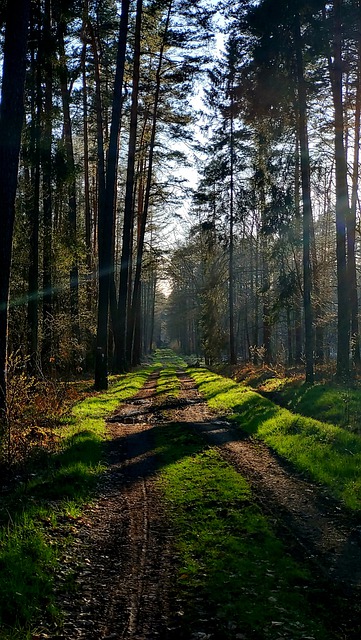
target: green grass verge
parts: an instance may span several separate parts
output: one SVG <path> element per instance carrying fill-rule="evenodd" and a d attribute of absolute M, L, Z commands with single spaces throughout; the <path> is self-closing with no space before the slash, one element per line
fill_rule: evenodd
<path fill-rule="evenodd" d="M 61 621 L 61 613 L 57 611 L 54 602 L 54 577 L 56 568 L 61 558 L 61 553 L 71 534 L 72 519 L 81 513 L 82 504 L 91 499 L 98 479 L 104 470 L 102 461 L 105 432 L 105 417 L 115 410 L 121 401 L 132 396 L 142 387 L 153 368 L 149 367 L 118 378 L 106 393 L 93 395 L 74 406 L 70 417 L 61 429 L 61 447 L 57 454 L 43 456 L 41 463 L 21 486 L 1 500 L 0 559 L 0 640 L 27 640 L 33 637 L 34 626 L 41 617 Z M 61 526 L 61 536 L 57 534 L 59 523 L 68 522 L 68 527 Z"/>
<path fill-rule="evenodd" d="M 307 385 L 298 379 L 290 378 L 271 378 L 261 385 L 260 390 L 265 395 L 269 394 L 271 399 L 281 403 L 285 407 L 294 412 L 320 420 L 341 426 L 355 433 L 361 434 L 361 394 L 360 389 L 351 388 L 347 386 L 324 384 Z"/>
<path fill-rule="evenodd" d="M 319 640 L 328 637 L 322 623 L 320 610 L 316 610 L 317 594 L 306 571 L 288 556 L 284 547 L 274 534 L 252 499 L 251 491 L 246 481 L 213 450 L 207 447 L 197 435 L 178 424 L 157 428 L 158 450 L 162 466 L 162 470 L 159 482 L 168 504 L 170 517 L 175 527 L 179 561 L 178 583 L 181 602 L 185 602 L 181 627 L 206 639 L 208 632 L 220 639 L 241 638 L 276 639 L 286 637 L 295 640 L 308 637 Z"/>
<path fill-rule="evenodd" d="M 203 369 L 192 369 L 191 374 L 195 380 L 199 389 L 211 407 L 228 412 L 234 421 L 250 434 L 259 437 L 281 455 L 318 482 L 327 486 L 337 498 L 343 500 L 350 509 L 357 510 L 361 509 L 361 437 L 337 426 L 293 413 L 286 409 L 280 407 L 249 388 L 236 383 L 232 380 L 220 376 Z"/>

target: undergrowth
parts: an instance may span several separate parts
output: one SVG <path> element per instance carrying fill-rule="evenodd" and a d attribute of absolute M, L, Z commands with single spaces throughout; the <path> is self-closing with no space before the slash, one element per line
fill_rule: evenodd
<path fill-rule="evenodd" d="M 203 369 L 192 369 L 191 373 L 197 384 L 200 391 L 211 406 L 229 414 L 230 418 L 245 431 L 263 440 L 277 452 L 315 480 L 329 487 L 336 497 L 343 500 L 348 507 L 354 510 L 361 509 L 361 480 L 359 471 L 361 463 L 361 437 L 338 426 L 293 413 L 279 406 L 247 387 Z"/>

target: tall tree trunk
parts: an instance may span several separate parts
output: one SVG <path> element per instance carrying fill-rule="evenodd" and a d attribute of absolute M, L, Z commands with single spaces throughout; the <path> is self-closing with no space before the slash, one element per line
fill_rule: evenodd
<path fill-rule="evenodd" d="M 129 286 L 129 276 L 132 258 L 132 230 L 134 218 L 134 186 L 135 164 L 137 129 L 137 122 L 140 64 L 141 25 L 142 23 L 142 0 L 137 0 L 133 70 L 133 79 L 129 137 L 126 188 L 124 210 L 122 253 L 121 258 L 118 312 L 119 316 L 119 334 L 117 342 L 116 363 L 117 369 L 121 371 L 127 368 L 128 364 L 126 355 L 127 351 L 126 334 L 128 306 Z"/>
<path fill-rule="evenodd" d="M 360 368 L 361 363 L 358 312 L 357 273 L 356 267 L 355 246 L 356 216 L 357 199 L 358 193 L 359 167 L 360 127 L 361 97 L 361 20 L 360 16 L 361 10 L 361 2 L 358 0 L 358 49 L 357 72 L 357 79 L 354 131 L 354 150 L 351 201 L 351 205 L 347 222 L 347 241 L 348 263 L 348 277 L 350 289 L 351 323 L 351 345 L 353 362 L 356 367 Z"/>
<path fill-rule="evenodd" d="M 95 370 L 95 386 L 98 390 L 107 388 L 108 382 L 108 320 L 110 296 L 110 285 L 113 274 L 114 262 L 112 253 L 114 220 L 116 169 L 118 153 L 118 144 L 121 114 L 123 77 L 124 73 L 125 55 L 129 10 L 129 0 L 123 0 L 118 45 L 116 73 L 113 92 L 113 105 L 109 148 L 107 158 L 107 171 L 105 177 L 105 167 L 103 127 L 101 103 L 99 63 L 94 33 L 92 37 L 93 49 L 96 63 L 97 109 L 98 149 L 98 179 L 99 185 L 98 208 L 98 244 L 99 266 L 99 293 L 97 339 L 96 365 Z"/>
<path fill-rule="evenodd" d="M 96 116 L 97 126 L 97 178 L 98 188 L 97 211 L 98 266 L 99 283 L 98 288 L 98 302 L 97 325 L 94 386 L 98 390 L 108 389 L 108 320 L 109 298 L 109 275 L 111 264 L 111 237 L 112 227 L 105 216 L 105 164 L 104 141 L 100 74 L 100 66 L 96 40 L 93 28 L 89 21 L 88 26 L 94 59 Z"/>
<path fill-rule="evenodd" d="M 68 74 L 64 40 L 66 25 L 62 23 L 59 25 L 58 40 L 60 57 L 59 72 L 63 111 L 63 135 L 65 148 L 68 178 L 68 239 L 72 254 L 72 262 L 69 275 L 70 287 L 70 310 L 73 336 L 80 342 L 79 309 L 79 281 L 77 251 L 77 212 L 75 166 L 70 109 L 70 90 L 68 84 Z"/>
<path fill-rule="evenodd" d="M 0 241 L 0 410 L 4 410 L 6 406 L 6 373 L 8 313 L 10 278 L 12 245 L 19 158 L 22 128 L 24 115 L 24 85 L 25 81 L 27 41 L 30 10 L 30 0 L 14 0 L 7 3 L 6 20 L 0 112 L 0 203 L 2 223 Z"/>
<path fill-rule="evenodd" d="M 233 77 L 232 79 L 230 89 L 231 104 L 230 109 L 230 209 L 229 213 L 230 217 L 229 224 L 229 261 L 228 270 L 229 288 L 228 292 L 229 314 L 229 342 L 230 364 L 234 366 L 237 362 L 237 356 L 235 348 L 234 323 L 234 96 Z"/>
<path fill-rule="evenodd" d="M 92 308 L 92 301 L 93 295 L 92 272 L 93 268 L 92 259 L 91 224 L 90 184 L 89 171 L 89 147 L 88 124 L 88 95 L 86 70 L 87 50 L 87 37 L 86 37 L 88 17 L 88 1 L 85 0 L 83 12 L 83 38 L 84 38 L 81 57 L 83 98 L 83 150 L 84 172 L 84 202 L 85 224 L 85 240 L 86 254 L 87 276 L 87 308 L 90 312 Z"/>
<path fill-rule="evenodd" d="M 305 332 L 306 382 L 312 384 L 314 380 L 313 335 L 313 314 L 311 298 L 312 281 L 310 251 L 311 226 L 312 222 L 311 190 L 310 179 L 310 166 L 307 124 L 307 110 L 306 91 L 304 75 L 301 32 L 300 27 L 299 15 L 296 11 L 294 26 L 294 37 L 296 64 L 298 103 L 298 133 L 300 145 L 301 173 L 301 178 L 303 213 L 303 289 Z"/>
<path fill-rule="evenodd" d="M 347 179 L 347 165 L 344 144 L 344 129 L 343 106 L 342 77 L 342 29 L 341 22 L 342 0 L 334 0 L 333 7 L 333 63 L 329 57 L 329 69 L 331 81 L 334 111 L 334 130 L 336 189 L 336 248 L 337 270 L 337 295 L 338 305 L 337 328 L 337 377 L 346 379 L 349 375 L 350 324 L 350 303 L 346 248 L 347 244 L 346 233 L 346 222 L 349 217 L 349 209 Z"/>
<path fill-rule="evenodd" d="M 131 278 L 129 278 L 129 292 L 130 294 L 128 304 L 130 311 L 128 314 L 127 333 L 127 358 L 133 365 L 140 363 L 141 353 L 141 339 L 142 333 L 140 327 L 140 317 L 142 305 L 140 300 L 139 308 L 135 312 L 135 318 L 131 307 L 132 301 Z M 138 177 L 137 184 L 137 246 L 139 246 L 140 237 L 144 207 L 145 182 L 146 166 L 146 161 L 142 153 L 138 164 L 137 173 Z M 146 132 L 144 127 L 142 135 Z M 141 282 L 141 290 L 143 289 Z"/>
<path fill-rule="evenodd" d="M 253 276 L 251 275 L 252 279 L 252 283 L 254 306 L 253 333 L 252 331 L 252 344 L 253 350 L 252 361 L 254 365 L 258 364 L 259 335 L 259 298 L 258 294 L 259 282 L 259 242 L 257 233 L 254 238 L 255 239 L 251 238 L 251 259 L 252 261 L 253 250 L 255 254 L 254 279 L 254 285 L 253 282 Z M 253 268 L 250 273 L 253 274 Z"/>
<path fill-rule="evenodd" d="M 105 215 L 109 229 L 111 224 L 111 235 L 113 239 L 111 250 L 111 263 L 109 276 L 110 280 L 111 303 L 110 307 L 111 311 L 113 328 L 113 334 L 116 346 L 119 339 L 120 332 L 116 302 L 116 298 L 114 276 L 114 235 L 116 200 L 116 185 L 119 139 L 123 99 L 122 96 L 126 51 L 127 35 L 129 18 L 130 0 L 122 0 L 122 9 L 119 32 L 116 70 L 113 93 L 112 112 L 109 141 L 106 166 L 106 182 Z"/>
<path fill-rule="evenodd" d="M 155 143 L 161 82 L 161 74 L 164 52 L 172 8 L 172 4 L 173 0 L 170 0 L 168 7 L 162 42 L 159 54 L 159 59 L 156 74 L 156 86 L 154 100 L 151 135 L 149 147 L 147 178 L 144 196 L 144 208 L 140 223 L 140 227 L 138 233 L 138 241 L 136 263 L 131 311 L 131 331 L 130 340 L 131 348 L 133 348 L 136 327 L 139 323 L 141 295 L 141 275 L 145 236 L 150 199 L 152 182 L 154 154 Z M 133 360 L 133 364 L 138 364 L 139 355 L 136 360 Z"/>
<path fill-rule="evenodd" d="M 29 373 L 34 374 L 37 367 L 38 344 L 39 310 L 39 226 L 40 166 L 40 160 L 34 162 L 34 164 L 28 171 L 28 187 L 29 191 L 27 201 L 29 228 L 29 257 L 28 280 L 27 328 L 28 342 L 29 366 Z"/>
<path fill-rule="evenodd" d="M 53 107 L 52 103 L 53 93 L 53 78 L 52 51 L 53 47 L 51 31 L 51 0 L 46 0 L 45 5 L 43 43 L 44 49 L 44 68 L 45 78 L 43 123 L 41 160 L 43 176 L 43 291 L 42 299 L 43 307 L 42 365 L 49 370 L 52 353 L 53 331 L 53 300 L 52 277 L 52 119 Z"/>
<path fill-rule="evenodd" d="M 265 364 L 270 365 L 272 360 L 271 341 L 271 333 L 272 331 L 270 315 L 269 289 L 270 285 L 268 263 L 268 243 L 266 238 L 263 238 L 262 247 L 263 276 L 263 280 L 265 289 L 263 293 L 263 306 L 262 311 L 263 333 L 264 359 Z"/>
<path fill-rule="evenodd" d="M 302 361 L 302 288 L 301 265 L 301 259 L 296 245 L 294 252 L 294 262 L 297 275 L 297 279 L 299 284 L 298 290 L 295 297 L 294 308 L 295 312 L 294 319 L 295 347 L 294 356 L 294 362 L 296 365 L 300 365 Z M 299 139 L 299 135 L 296 131 L 295 160 L 295 227 L 297 242 L 302 236 L 302 229 L 300 205 L 300 162 Z"/>
<path fill-rule="evenodd" d="M 148 349 L 150 354 L 152 352 L 154 337 L 155 312 L 156 292 L 157 277 L 155 271 L 153 278 L 151 286 L 151 305 L 149 321 L 150 322 L 149 335 Z"/>
<path fill-rule="evenodd" d="M 268 240 L 266 235 L 262 230 L 260 247 L 261 251 L 262 277 L 262 319 L 263 337 L 264 359 L 265 364 L 269 365 L 272 359 L 271 344 L 271 339 L 272 329 L 270 315 L 270 297 L 269 293 L 270 287 L 270 277 L 268 247 Z M 264 141 L 260 138 L 259 142 L 261 167 L 259 173 L 259 182 L 258 186 L 259 192 L 259 203 L 261 215 L 262 225 L 264 224 L 265 209 L 266 205 L 265 186 L 265 180 L 266 174 Z"/>
<path fill-rule="evenodd" d="M 41 120 L 42 91 L 41 84 L 41 47 L 40 26 L 41 20 L 40 15 L 33 15 L 32 20 L 31 75 L 31 115 L 30 136 L 28 158 L 29 159 L 27 208 L 29 224 L 29 258 L 28 281 L 27 329 L 28 341 L 29 367 L 30 373 L 35 373 L 37 365 L 38 346 L 39 308 L 39 229 L 40 207 L 40 142 Z M 37 24 L 38 36 L 35 30 L 35 22 Z"/>

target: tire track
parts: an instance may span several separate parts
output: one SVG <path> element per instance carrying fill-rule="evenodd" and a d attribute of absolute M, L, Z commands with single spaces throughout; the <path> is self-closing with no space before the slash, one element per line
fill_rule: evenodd
<path fill-rule="evenodd" d="M 155 481 L 157 462 L 154 450 L 152 407 L 155 401 L 157 375 L 151 375 L 143 389 L 133 398 L 125 403 L 108 421 L 109 439 L 107 446 L 108 469 L 99 482 L 98 498 L 88 509 L 84 525 L 80 528 L 73 545 L 73 558 L 68 565 L 75 574 L 76 591 L 68 596 L 59 595 L 59 603 L 65 611 L 65 622 L 62 632 L 44 633 L 38 637 L 68 640 L 106 640 L 110 639 L 137 640 L 154 640 L 158 637 L 167 640 L 170 627 L 170 595 L 173 587 L 174 561 L 172 550 L 172 537 L 163 508 L 161 496 Z"/>

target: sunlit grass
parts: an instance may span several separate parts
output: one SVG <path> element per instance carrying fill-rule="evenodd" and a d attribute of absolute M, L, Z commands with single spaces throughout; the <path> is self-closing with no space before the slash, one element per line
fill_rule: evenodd
<path fill-rule="evenodd" d="M 227 413 L 245 431 L 261 439 L 298 468 L 308 474 L 315 480 L 329 487 L 337 498 L 342 499 L 350 509 L 361 509 L 361 437 L 337 426 L 312 419 L 282 408 L 248 388 L 203 369 L 193 369 L 191 372 L 201 392 L 211 407 Z"/>
<path fill-rule="evenodd" d="M 157 382 L 157 388 L 156 392 L 158 396 L 166 396 L 177 397 L 179 393 L 180 389 L 180 381 L 175 372 L 180 368 L 174 365 L 171 365 L 161 369 Z"/>
<path fill-rule="evenodd" d="M 156 394 L 159 396 L 177 397 L 179 395 L 180 385 L 180 381 L 175 372 L 186 367 L 185 361 L 174 353 L 171 349 L 156 349 L 151 359 L 154 367 L 158 369 L 159 373 L 157 381 Z"/>
<path fill-rule="evenodd" d="M 29 621 L 39 609 L 46 609 L 49 615 L 58 616 L 54 603 L 52 588 L 52 575 L 57 559 L 56 550 L 49 545 L 34 512 L 29 515 L 24 514 L 17 524 L 11 527 L 10 531 L 3 530 L 0 534 L 0 612 L 1 628 L 18 623 Z"/>
<path fill-rule="evenodd" d="M 156 349 L 152 354 L 150 359 L 153 366 L 160 368 L 167 367 L 183 368 L 187 366 L 185 360 L 179 356 L 171 349 L 165 348 L 160 349 Z"/>
<path fill-rule="evenodd" d="M 326 384 L 315 384 L 311 386 L 292 378 L 270 378 L 261 387 L 262 393 L 269 394 L 287 408 L 306 416 L 313 417 L 322 421 L 336 424 L 357 433 L 361 433 L 361 390 L 346 386 Z"/>
<path fill-rule="evenodd" d="M 171 520 L 176 528 L 176 543 L 179 556 L 178 584 L 184 605 L 184 627 L 207 637 L 208 630 L 217 638 L 257 637 L 267 639 L 285 637 L 295 640 L 307 637 L 321 639 L 327 637 L 320 621 L 312 606 L 313 590 L 307 572 L 291 559 L 280 541 L 276 538 L 267 522 L 253 502 L 250 488 L 242 476 L 220 458 L 217 452 L 206 447 L 203 440 L 183 426 L 173 424 L 158 430 L 157 440 L 163 469 L 160 482 L 168 503 Z"/>

